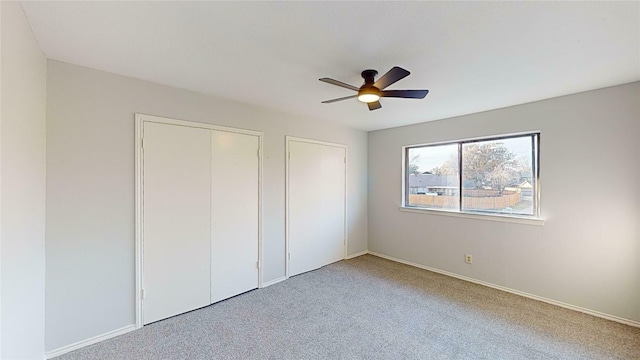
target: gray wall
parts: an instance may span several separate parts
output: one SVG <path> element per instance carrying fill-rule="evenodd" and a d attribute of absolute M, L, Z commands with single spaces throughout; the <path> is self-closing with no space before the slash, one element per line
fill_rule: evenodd
<path fill-rule="evenodd" d="M 44 355 L 45 261 L 45 173 L 46 59 L 40 50 L 20 5 L 16 2 L 4 2 L 0 3 L 1 15 L 1 109 L 0 114 L 1 124 L 0 149 L 1 207 L 0 233 L 1 241 L 1 314 L 0 359 L 42 359 Z"/>
<path fill-rule="evenodd" d="M 48 351 L 135 323 L 134 309 L 134 112 L 255 130 L 264 132 L 264 226 L 264 282 L 284 277 L 285 189 L 285 135 L 289 135 L 347 144 L 349 153 L 349 206 L 348 219 L 349 254 L 367 250 L 367 133 L 338 125 L 208 96 L 55 61 L 49 60 L 47 84 L 47 120 L 46 347 Z"/>
<path fill-rule="evenodd" d="M 629 320 L 640 321 L 640 239 L 639 224 L 640 204 L 640 83 L 633 83 L 503 109 L 405 127 L 369 132 L 369 250 L 378 253 Z M 541 210 L 546 222 L 543 227 L 427 214 L 401 212 L 401 146 L 406 145 L 528 131 L 541 130 Z M 473 254 L 473 266 L 464 263 L 464 253 Z"/>

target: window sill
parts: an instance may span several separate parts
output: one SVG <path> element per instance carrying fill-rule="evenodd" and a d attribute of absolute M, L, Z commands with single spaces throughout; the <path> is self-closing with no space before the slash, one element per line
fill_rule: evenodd
<path fill-rule="evenodd" d="M 408 207 L 402 206 L 398 209 L 403 212 L 421 213 L 422 214 L 445 216 L 462 218 L 466 218 L 478 220 L 525 224 L 528 225 L 543 226 L 545 222 L 543 218 L 532 217 L 514 216 L 494 214 L 487 214 L 465 213 L 454 211 L 431 209 L 426 209 L 414 207 Z"/>

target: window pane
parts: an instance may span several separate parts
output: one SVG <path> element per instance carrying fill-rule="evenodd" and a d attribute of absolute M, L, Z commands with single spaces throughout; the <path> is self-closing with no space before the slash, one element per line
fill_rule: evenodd
<path fill-rule="evenodd" d="M 534 136 L 529 135 L 505 139 L 462 143 L 462 189 L 463 197 L 462 206 L 464 211 L 530 215 L 534 215 L 534 196 L 533 191 L 535 187 L 533 151 L 533 144 Z"/>
<path fill-rule="evenodd" d="M 458 153 L 458 144 L 441 145 L 411 148 L 407 148 L 407 194 L 406 205 L 411 206 L 430 208 L 459 210 L 459 186 Z"/>

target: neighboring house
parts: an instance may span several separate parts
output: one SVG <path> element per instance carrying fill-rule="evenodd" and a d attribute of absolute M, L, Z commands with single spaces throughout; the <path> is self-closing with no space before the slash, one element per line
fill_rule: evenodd
<path fill-rule="evenodd" d="M 521 191 L 523 196 L 532 196 L 532 193 L 533 187 L 529 180 L 522 180 L 517 186 Z"/>
<path fill-rule="evenodd" d="M 409 177 L 409 194 L 428 195 L 457 195 L 458 191 L 458 177 L 455 175 L 438 175 L 427 173 L 421 174 L 411 174 Z"/>
<path fill-rule="evenodd" d="M 441 196 L 445 195 L 456 196 L 458 195 L 458 175 L 438 175 L 425 172 L 421 174 L 410 174 L 409 179 L 409 194 L 424 195 L 437 195 Z M 462 189 L 475 189 L 477 184 L 472 180 L 463 180 Z"/>

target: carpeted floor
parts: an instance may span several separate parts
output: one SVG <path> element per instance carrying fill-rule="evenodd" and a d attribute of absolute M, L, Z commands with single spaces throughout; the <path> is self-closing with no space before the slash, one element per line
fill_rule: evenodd
<path fill-rule="evenodd" d="M 445 359 L 640 359 L 640 329 L 602 319 L 369 255 L 339 262 L 263 289 L 253 291 L 192 312 L 161 321 L 124 335 L 60 356 L 57 360 L 78 359 Z"/>

